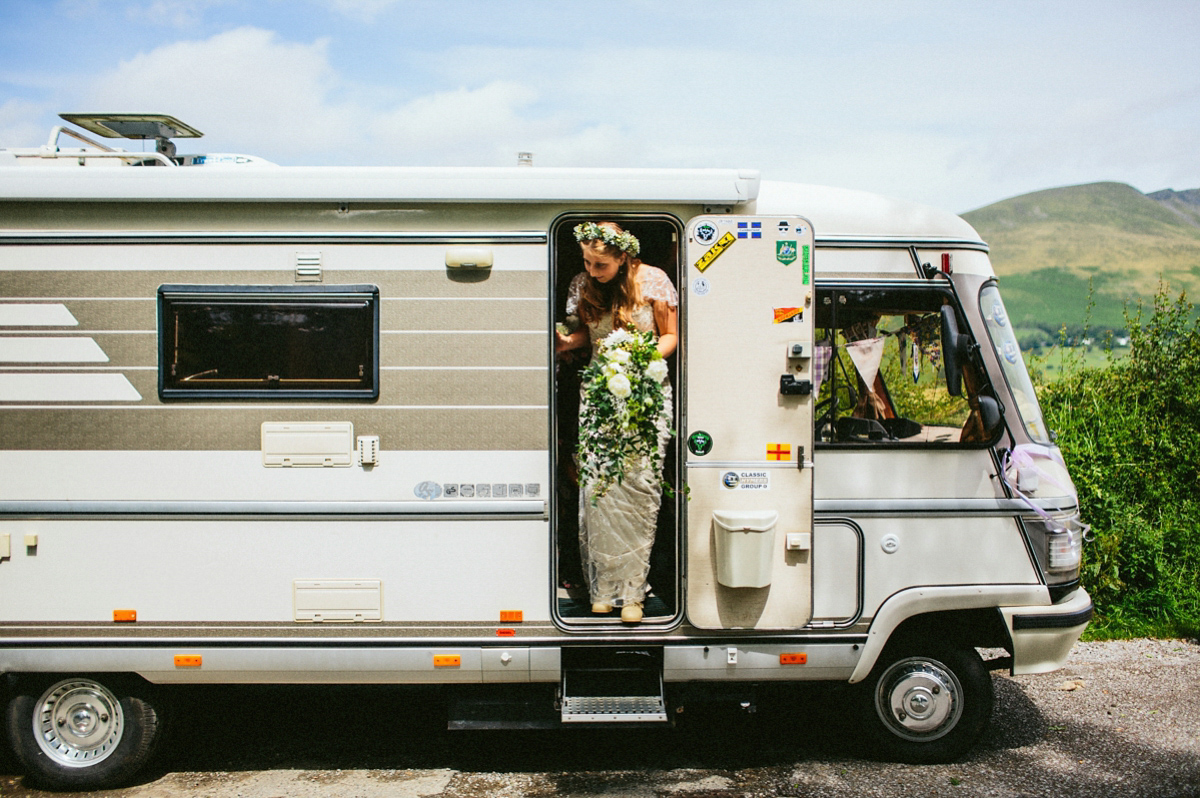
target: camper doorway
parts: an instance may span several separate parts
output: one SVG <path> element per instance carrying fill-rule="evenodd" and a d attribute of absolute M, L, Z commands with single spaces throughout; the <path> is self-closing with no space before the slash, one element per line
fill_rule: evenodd
<path fill-rule="evenodd" d="M 630 502 L 605 501 L 628 509 L 615 526 L 628 519 L 645 524 L 645 528 L 620 531 L 639 540 L 649 551 L 648 591 L 643 599 L 641 621 L 622 621 L 619 599 L 605 612 L 606 601 L 592 595 L 589 584 L 614 572 L 638 572 L 617 550 L 614 558 L 606 559 L 604 549 L 614 550 L 613 530 L 597 531 L 614 519 L 603 517 L 606 509 L 580 496 L 579 459 L 581 389 L 594 349 L 590 338 L 586 345 L 556 354 L 553 371 L 554 505 L 552 532 L 554 617 L 563 627 L 632 629 L 673 626 L 681 619 L 680 582 L 681 541 L 678 442 L 673 435 L 666 440 L 661 476 L 642 474 L 643 491 Z M 586 280 L 583 252 L 574 230 L 581 224 L 613 222 L 638 240 L 638 261 L 663 271 L 669 281 L 679 319 L 682 223 L 670 215 L 597 212 L 559 216 L 551 228 L 551 283 L 553 291 L 552 322 L 559 332 L 576 332 L 588 328 L 572 302 L 572 314 L 567 312 L 572 280 Z M 668 367 L 667 411 L 671 431 L 679 429 L 680 354 L 677 348 L 665 361 Z M 652 489 L 661 499 L 655 517 L 652 499 L 646 495 L 656 478 L 659 484 Z"/>

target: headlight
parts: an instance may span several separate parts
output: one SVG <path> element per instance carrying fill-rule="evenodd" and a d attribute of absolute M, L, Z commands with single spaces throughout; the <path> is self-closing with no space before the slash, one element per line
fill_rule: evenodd
<path fill-rule="evenodd" d="M 1049 585 L 1064 584 L 1078 579 L 1084 538 L 1089 528 L 1081 522 L 1077 512 L 1047 516 L 1024 516 L 1022 520 L 1032 549 Z"/>
<path fill-rule="evenodd" d="M 1082 546 L 1082 534 L 1078 531 L 1065 528 L 1058 530 L 1051 528 L 1047 537 L 1048 547 L 1048 566 L 1047 571 L 1051 573 L 1058 573 L 1066 571 L 1077 571 L 1080 565 Z"/>

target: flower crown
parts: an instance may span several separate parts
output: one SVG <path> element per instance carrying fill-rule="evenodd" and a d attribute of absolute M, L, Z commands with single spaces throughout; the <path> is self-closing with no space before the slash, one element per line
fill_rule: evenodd
<path fill-rule="evenodd" d="M 578 225 L 574 228 L 575 239 L 579 242 L 598 240 L 636 258 L 640 250 L 640 244 L 637 238 L 627 231 L 617 232 L 611 228 L 600 225 L 594 222 L 585 222 Z"/>

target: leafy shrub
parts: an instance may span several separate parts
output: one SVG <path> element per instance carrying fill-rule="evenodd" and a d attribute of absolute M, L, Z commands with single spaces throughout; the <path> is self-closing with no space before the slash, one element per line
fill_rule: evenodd
<path fill-rule="evenodd" d="M 1083 518 L 1092 525 L 1095 538 L 1085 546 L 1082 580 L 1098 607 L 1090 633 L 1094 636 L 1196 636 L 1200 631 L 1200 323 L 1183 294 L 1173 303 L 1160 286 L 1149 319 L 1144 321 L 1142 305 L 1127 319 L 1131 347 L 1127 359 L 1111 360 L 1102 368 L 1073 368 L 1060 380 L 1040 385 L 1039 394 L 1048 423 L 1059 435 L 1058 442 L 1078 488 Z"/>

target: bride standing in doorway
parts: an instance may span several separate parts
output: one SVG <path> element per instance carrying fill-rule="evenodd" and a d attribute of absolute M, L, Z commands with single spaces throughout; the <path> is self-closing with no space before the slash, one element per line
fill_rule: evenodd
<path fill-rule="evenodd" d="M 676 349 L 678 294 L 664 271 L 639 260 L 640 242 L 614 222 L 584 222 L 573 229 L 582 251 L 584 270 L 570 282 L 566 307 L 567 316 L 577 315 L 583 325 L 573 332 L 556 331 L 557 353 L 591 346 L 592 358 L 581 392 L 581 441 L 577 451 L 580 462 L 580 550 L 594 614 L 606 614 L 619 607 L 622 621 L 637 622 L 643 618 L 643 605 L 650 588 L 647 580 L 662 492 L 663 457 L 671 426 L 671 393 L 665 361 Z M 628 419 L 630 386 L 626 372 L 635 373 L 634 414 L 641 424 L 627 424 L 619 445 L 627 454 L 617 457 L 617 477 L 596 474 L 613 467 L 614 455 L 584 438 L 585 419 L 611 415 L 614 406 Z M 597 396 L 615 405 L 597 407 Z M 639 341 L 650 351 L 638 350 Z"/>

